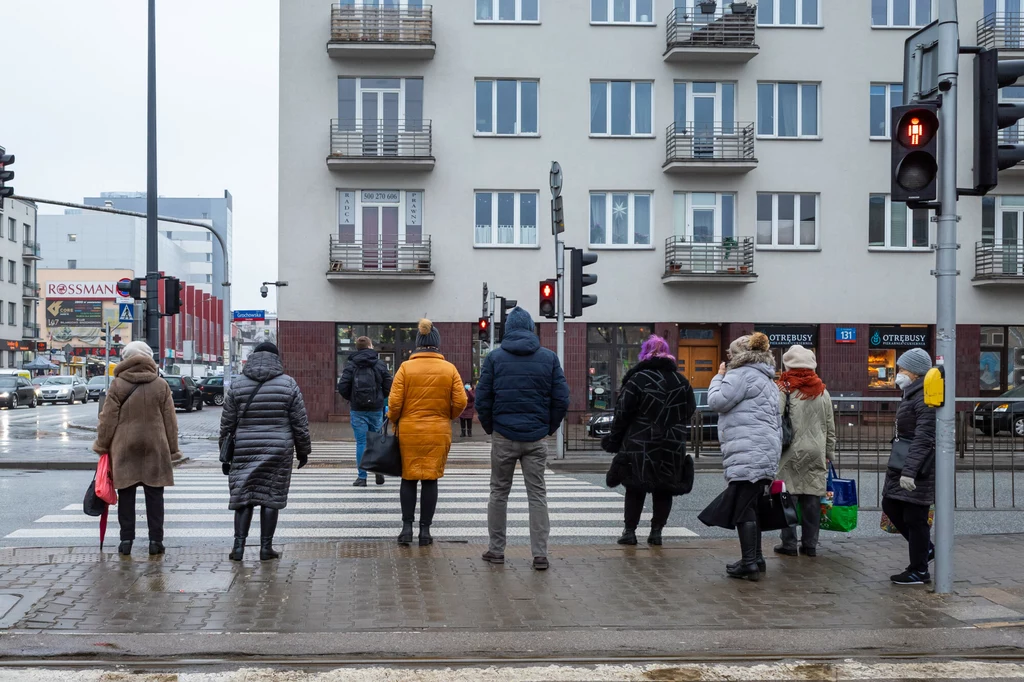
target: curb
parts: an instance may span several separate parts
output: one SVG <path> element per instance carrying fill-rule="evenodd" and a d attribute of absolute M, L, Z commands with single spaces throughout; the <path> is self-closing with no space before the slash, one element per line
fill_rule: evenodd
<path fill-rule="evenodd" d="M 194 441 L 209 441 L 213 442 L 219 440 L 219 436 L 192 436 L 185 434 L 183 435 L 179 435 L 179 440 Z M 67 428 L 96 433 L 98 430 L 98 426 L 85 425 L 70 423 Z"/>
<path fill-rule="evenodd" d="M 58 470 L 71 471 L 94 471 L 98 460 L 57 462 L 51 461 L 12 461 L 0 460 L 0 470 L 41 470 L 54 471 Z M 190 457 L 184 457 L 171 463 L 174 468 L 193 461 Z"/>

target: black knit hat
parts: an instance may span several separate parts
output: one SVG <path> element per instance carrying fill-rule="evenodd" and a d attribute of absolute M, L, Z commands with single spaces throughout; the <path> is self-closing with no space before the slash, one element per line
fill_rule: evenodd
<path fill-rule="evenodd" d="M 415 343 L 416 347 L 439 347 L 441 342 L 439 331 L 435 328 L 430 320 L 424 318 L 419 321 L 418 328 L 418 332 Z"/>
<path fill-rule="evenodd" d="M 273 343 L 269 342 L 262 342 L 256 346 L 253 350 L 254 353 L 261 352 L 267 352 L 271 353 L 275 355 L 279 355 L 279 351 L 277 346 Z"/>

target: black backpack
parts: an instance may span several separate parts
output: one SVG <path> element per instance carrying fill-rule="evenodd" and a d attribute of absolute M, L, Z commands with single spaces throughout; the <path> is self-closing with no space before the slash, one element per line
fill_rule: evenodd
<path fill-rule="evenodd" d="M 356 365 L 353 373 L 351 406 L 355 411 L 374 411 L 379 403 L 378 396 L 381 389 L 381 382 L 374 367 Z"/>

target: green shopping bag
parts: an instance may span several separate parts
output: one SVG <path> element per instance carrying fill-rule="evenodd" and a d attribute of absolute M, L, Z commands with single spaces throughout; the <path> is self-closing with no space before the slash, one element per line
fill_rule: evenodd
<path fill-rule="evenodd" d="M 843 532 L 850 532 L 857 527 L 859 504 L 855 479 L 841 479 L 836 476 L 833 465 L 829 461 L 829 466 L 826 495 L 822 498 L 820 530 L 825 530 Z"/>

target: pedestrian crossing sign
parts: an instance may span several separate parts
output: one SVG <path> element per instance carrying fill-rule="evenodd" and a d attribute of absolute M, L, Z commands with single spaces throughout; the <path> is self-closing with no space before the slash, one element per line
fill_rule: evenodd
<path fill-rule="evenodd" d="M 121 322 L 126 322 L 130 323 L 134 321 L 134 305 L 131 303 L 118 303 L 119 308 L 118 321 Z"/>

